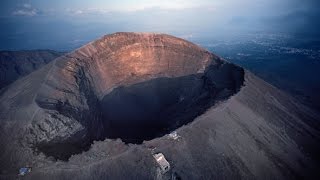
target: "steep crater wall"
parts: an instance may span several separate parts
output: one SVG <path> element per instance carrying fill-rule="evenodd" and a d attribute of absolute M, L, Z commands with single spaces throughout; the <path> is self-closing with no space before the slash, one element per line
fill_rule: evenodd
<path fill-rule="evenodd" d="M 218 101 L 225 100 L 239 90 L 243 83 L 243 69 L 227 63 L 219 66 L 209 66 L 207 70 L 204 74 L 197 74 L 173 78 L 159 78 L 139 83 L 125 87 L 118 87 L 104 97 L 99 105 L 102 112 L 102 120 L 105 132 L 104 136 L 108 138 L 120 138 L 127 143 L 141 143 L 145 140 L 150 140 L 154 138 L 162 136 L 192 121 L 198 116 L 204 113 L 208 108 L 212 106 Z"/>
<path fill-rule="evenodd" d="M 66 160 L 73 154 L 79 153 L 88 149 L 94 140 L 113 139 L 118 138 L 127 143 L 141 143 L 146 140 L 162 136 L 192 121 L 217 102 L 226 99 L 238 91 L 243 84 L 244 78 L 244 69 L 227 62 L 189 42 L 166 35 L 126 33 L 120 33 L 107 36 L 58 59 L 41 88 L 35 100 L 41 109 L 34 119 L 30 131 L 34 140 L 32 144 L 36 151 L 42 152 L 57 159 Z"/>

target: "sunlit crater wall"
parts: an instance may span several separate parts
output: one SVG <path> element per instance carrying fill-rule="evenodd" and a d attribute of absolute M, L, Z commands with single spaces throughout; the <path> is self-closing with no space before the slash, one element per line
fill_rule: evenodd
<path fill-rule="evenodd" d="M 90 59 L 89 71 L 92 76 L 93 83 L 99 97 L 103 96 L 115 87 L 119 85 L 127 85 L 159 77 L 176 77 L 198 73 L 203 73 L 205 69 L 213 58 L 213 55 L 195 45 L 183 40 L 168 35 L 154 34 L 141 34 L 137 33 L 129 35 L 125 33 L 117 33 L 113 35 L 105 37 L 84 48 L 80 48 L 77 52 L 77 54 L 85 56 Z"/>

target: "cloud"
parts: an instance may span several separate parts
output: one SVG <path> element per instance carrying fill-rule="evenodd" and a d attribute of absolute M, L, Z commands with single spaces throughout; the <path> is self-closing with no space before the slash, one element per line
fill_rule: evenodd
<path fill-rule="evenodd" d="M 157 8 L 163 10 L 182 10 L 186 9 L 195 8 L 202 5 L 202 4 L 194 0 L 160 0 L 162 1 L 156 0 L 151 0 L 145 1 L 147 0 L 143 0 L 133 3 L 128 3 L 127 5 L 121 6 L 120 7 L 118 10 L 123 11 L 142 11 L 148 9 L 152 9 Z"/>
<path fill-rule="evenodd" d="M 32 8 L 31 4 L 23 4 L 22 6 L 25 8 L 29 9 Z"/>
<path fill-rule="evenodd" d="M 39 11 L 38 9 L 34 8 L 33 8 L 31 4 L 23 4 L 19 6 L 18 9 L 17 9 L 12 12 L 13 15 L 18 16 L 34 16 L 38 15 Z"/>
<path fill-rule="evenodd" d="M 33 16 L 37 15 L 37 11 L 35 9 L 29 10 L 19 9 L 21 10 L 15 10 L 13 13 L 13 15 L 20 16 Z"/>
<path fill-rule="evenodd" d="M 92 14 L 90 15 L 96 14 L 98 15 L 102 14 L 106 14 L 110 13 L 110 11 L 106 9 L 93 8 L 81 9 L 72 9 L 68 8 L 67 7 L 66 12 L 72 15 L 87 15 Z"/>
<path fill-rule="evenodd" d="M 79 15 L 84 14 L 84 10 L 78 9 L 72 9 L 68 8 L 67 7 L 66 12 L 72 15 Z"/>
<path fill-rule="evenodd" d="M 72 11 L 72 13 L 77 15 L 80 14 L 84 14 L 84 11 L 82 10 L 76 10 Z"/>

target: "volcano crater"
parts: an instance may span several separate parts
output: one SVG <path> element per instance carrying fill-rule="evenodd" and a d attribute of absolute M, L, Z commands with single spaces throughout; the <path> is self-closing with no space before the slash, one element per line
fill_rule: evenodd
<path fill-rule="evenodd" d="M 94 140 L 119 139 L 126 143 L 140 144 L 148 140 L 163 136 L 192 121 L 204 113 L 217 102 L 225 100 L 239 91 L 244 82 L 244 70 L 240 67 L 225 61 L 189 42 L 166 35 L 125 34 L 121 33 L 106 37 L 61 58 L 57 59 L 50 76 L 45 83 L 45 88 L 37 95 L 36 103 L 51 116 L 35 123 L 32 132 L 55 132 L 50 138 L 47 134 L 37 137 L 38 141 L 35 145 L 36 150 L 56 159 L 67 160 L 71 155 L 80 153 L 89 149 Z M 79 124 L 81 130 L 75 129 L 75 124 Z"/>

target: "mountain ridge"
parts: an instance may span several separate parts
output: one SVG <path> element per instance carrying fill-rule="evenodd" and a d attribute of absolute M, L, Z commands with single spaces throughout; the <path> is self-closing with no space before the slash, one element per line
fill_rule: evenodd
<path fill-rule="evenodd" d="M 10 84 L 16 80 L 22 77 L 27 75 L 43 66 L 51 61 L 56 58 L 64 54 L 64 53 L 51 50 L 23 50 L 19 51 L 0 51 L 0 73 L 1 71 L 0 78 L 0 89 Z"/>

